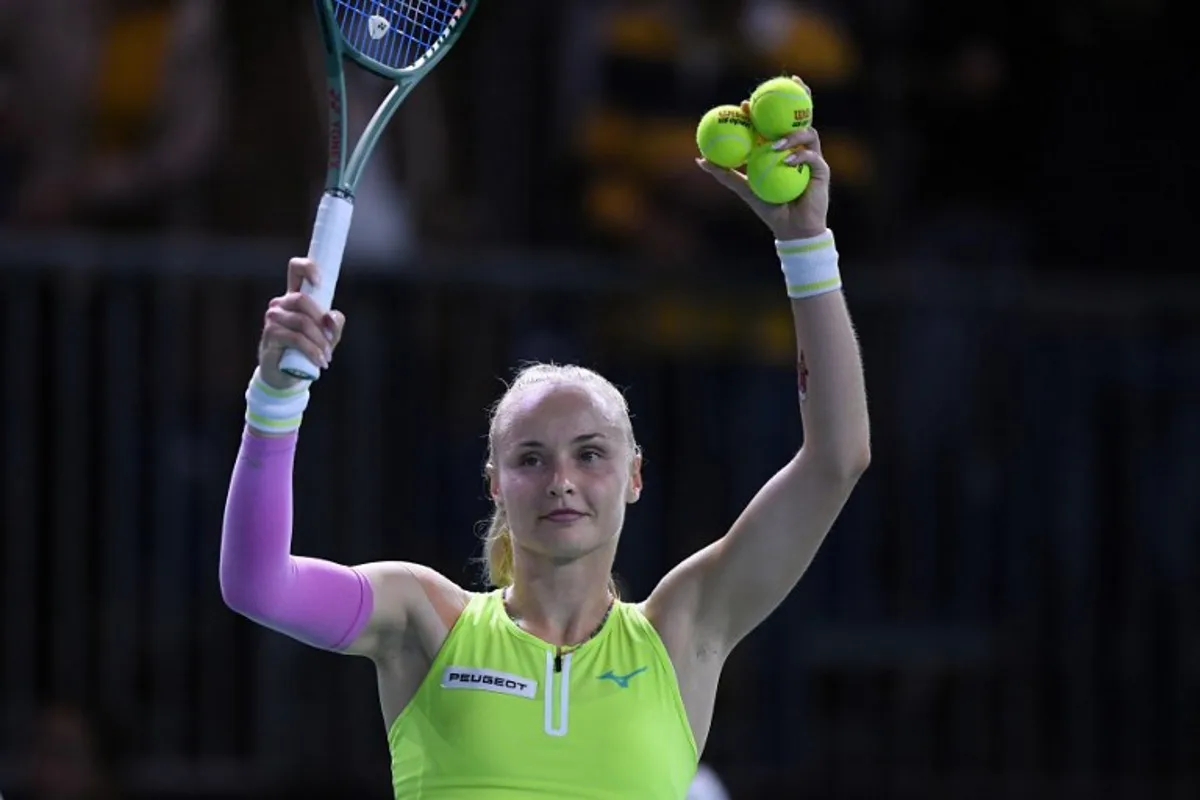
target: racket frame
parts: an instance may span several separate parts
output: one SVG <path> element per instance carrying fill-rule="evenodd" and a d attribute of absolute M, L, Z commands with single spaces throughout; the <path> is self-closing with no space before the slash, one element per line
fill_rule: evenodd
<path fill-rule="evenodd" d="M 300 289 L 327 312 L 331 306 L 352 218 L 354 193 L 365 166 L 391 118 L 408 95 L 448 52 L 461 35 L 479 0 L 460 0 L 457 18 L 428 51 L 409 66 L 401 69 L 391 68 L 349 46 L 338 26 L 332 0 L 313 0 L 325 51 L 328 120 L 327 157 L 324 192 L 317 210 L 308 256 L 321 267 L 321 284 L 318 288 L 305 280 Z M 348 157 L 349 139 L 345 63 L 347 58 L 373 74 L 392 80 L 395 84 L 365 126 Z M 298 350 L 287 349 L 281 359 L 280 368 L 284 373 L 301 380 L 315 381 L 320 377 L 321 369 Z"/>
<path fill-rule="evenodd" d="M 326 191 L 351 198 L 367 162 L 391 118 L 412 90 L 442 59 L 460 36 L 478 4 L 478 0 L 460 2 L 456 21 L 445 31 L 432 48 L 410 65 L 401 69 L 391 68 L 347 45 L 336 20 L 333 0 L 314 0 L 326 52 L 325 64 L 327 81 L 329 116 L 328 127 L 329 157 L 325 186 Z M 372 74 L 394 81 L 394 85 L 366 125 L 347 159 L 348 137 L 346 98 L 345 63 L 347 58 Z"/>

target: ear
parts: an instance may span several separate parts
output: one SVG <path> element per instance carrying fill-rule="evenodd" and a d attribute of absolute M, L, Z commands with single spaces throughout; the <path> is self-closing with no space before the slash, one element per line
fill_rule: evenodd
<path fill-rule="evenodd" d="M 640 452 L 636 452 L 632 460 L 630 467 L 630 478 L 626 494 L 626 500 L 627 504 L 631 504 L 636 503 L 639 498 L 643 488 L 642 468 L 642 457 Z"/>
<path fill-rule="evenodd" d="M 494 502 L 498 502 L 499 499 L 500 489 L 497 470 L 493 464 L 489 463 L 485 466 L 485 474 L 488 485 L 489 495 Z"/>

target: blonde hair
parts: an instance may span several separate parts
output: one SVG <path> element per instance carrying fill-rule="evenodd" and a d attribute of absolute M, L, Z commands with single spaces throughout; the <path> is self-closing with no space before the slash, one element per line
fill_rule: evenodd
<path fill-rule="evenodd" d="M 622 393 L 615 385 L 595 371 L 575 365 L 559 365 L 551 363 L 532 363 L 521 368 L 510 385 L 491 410 L 488 439 L 487 470 L 494 470 L 496 441 L 505 424 L 508 411 L 517 395 L 531 386 L 550 383 L 583 387 L 592 391 L 614 411 L 633 454 L 640 455 L 640 450 L 634 437 L 627 401 Z M 514 548 L 512 534 L 503 505 L 496 503 L 483 540 L 485 577 L 489 585 L 499 588 L 512 586 L 514 579 Z M 620 596 L 614 576 L 609 576 L 608 588 L 614 597 Z"/>

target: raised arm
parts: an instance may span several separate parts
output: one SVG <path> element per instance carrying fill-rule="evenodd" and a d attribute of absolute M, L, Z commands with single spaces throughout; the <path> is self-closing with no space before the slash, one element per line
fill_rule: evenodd
<path fill-rule="evenodd" d="M 870 460 L 869 427 L 862 367 L 856 339 L 841 290 L 833 235 L 826 227 L 829 175 L 815 130 L 792 133 L 785 146 L 807 148 L 794 153 L 797 161 L 809 164 L 813 174 L 807 191 L 791 206 L 766 205 L 752 195 L 742 175 L 704 163 L 700 165 L 745 199 L 774 232 L 787 283 L 795 326 L 804 440 L 799 452 L 758 492 L 725 536 L 688 559 L 668 574 L 645 603 L 647 612 L 667 641 L 684 647 L 726 653 L 780 604 L 802 576 Z"/>
<path fill-rule="evenodd" d="M 224 600 L 231 609 L 263 625 L 314 646 L 335 651 L 368 644 L 367 628 L 374 606 L 374 592 L 363 572 L 331 562 L 291 556 L 292 514 L 292 471 L 297 434 L 265 437 L 246 426 L 228 494 L 221 540 L 220 584 Z"/>
<path fill-rule="evenodd" d="M 270 301 L 260 351 L 260 365 L 247 392 L 247 421 L 228 494 L 221 540 L 220 585 L 224 601 L 233 610 L 269 628 L 319 648 L 379 658 L 413 632 L 424 649 L 435 650 L 438 626 L 453 617 L 454 606 L 465 593 L 434 570 L 402 562 L 381 562 L 353 567 L 291 554 L 293 500 L 292 473 L 300 420 L 308 401 L 308 386 L 279 372 L 277 366 L 284 347 L 298 347 L 316 363 L 326 365 L 341 335 L 344 319 L 339 312 L 321 313 L 312 300 L 298 291 L 302 279 L 320 280 L 313 263 L 299 258 L 289 265 L 288 294 Z"/>

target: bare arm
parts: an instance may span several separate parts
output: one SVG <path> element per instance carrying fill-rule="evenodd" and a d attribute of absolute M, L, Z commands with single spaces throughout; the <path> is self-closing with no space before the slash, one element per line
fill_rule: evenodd
<path fill-rule="evenodd" d="M 697 553 L 668 574 L 647 603 L 647 614 L 677 619 L 686 626 L 688 639 L 700 638 L 726 653 L 779 605 L 803 575 L 869 461 L 866 412 L 860 361 L 842 293 L 837 292 L 793 302 L 798 342 L 809 370 L 807 399 L 803 403 L 805 442 L 799 453 L 768 481 L 751 501 L 724 537 Z"/>
<path fill-rule="evenodd" d="M 667 639 L 728 652 L 780 604 L 806 570 L 870 459 L 869 426 L 861 358 L 842 292 L 838 289 L 791 301 L 801 371 L 804 442 L 798 453 L 759 491 L 725 536 L 688 559 L 666 576 L 647 601 L 647 613 Z M 815 133 L 806 133 L 804 142 L 813 148 L 802 156 L 813 168 L 812 184 L 794 207 L 764 206 L 749 194 L 748 201 L 772 226 L 777 238 L 821 242 L 827 201 L 828 168 L 820 157 Z M 738 192 L 744 191 L 744 178 L 721 171 L 717 177 Z"/>

